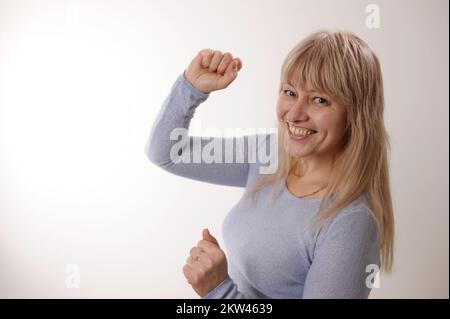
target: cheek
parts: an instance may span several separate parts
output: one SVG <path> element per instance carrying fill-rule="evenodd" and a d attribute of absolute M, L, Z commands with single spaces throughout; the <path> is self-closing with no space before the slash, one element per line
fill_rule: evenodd
<path fill-rule="evenodd" d="M 342 135 L 345 131 L 346 123 L 346 119 L 345 114 L 341 114 L 337 117 L 335 117 L 334 122 L 334 128 L 337 134 Z"/>
<path fill-rule="evenodd" d="M 337 116 L 334 114 L 321 114 L 316 117 L 316 122 L 318 125 L 318 127 L 321 127 L 327 130 L 329 134 L 332 134 L 338 137 L 342 135 L 345 129 L 345 118 L 341 116 Z"/>
<path fill-rule="evenodd" d="M 287 112 L 288 110 L 288 106 L 280 102 L 277 102 L 276 109 L 277 115 L 279 120 L 282 120 Z"/>

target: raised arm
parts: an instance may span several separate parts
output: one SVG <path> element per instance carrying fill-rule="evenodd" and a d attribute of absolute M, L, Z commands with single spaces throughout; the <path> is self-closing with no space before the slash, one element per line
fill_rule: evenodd
<path fill-rule="evenodd" d="M 178 76 L 168 96 L 165 100 L 153 124 L 145 149 L 147 155 L 151 162 L 172 173 L 180 176 L 211 183 L 244 187 L 247 181 L 250 163 L 255 161 L 257 153 L 257 147 L 265 137 L 261 134 L 257 134 L 237 137 L 215 137 L 193 136 L 188 135 L 189 125 L 197 107 L 209 97 L 210 92 L 225 88 L 235 79 L 242 64 L 239 59 L 232 59 L 230 54 L 223 55 L 220 62 L 216 57 L 221 55 L 208 55 L 209 50 L 202 50 L 192 61 L 188 69 Z M 236 69 L 232 68 L 236 65 Z"/>

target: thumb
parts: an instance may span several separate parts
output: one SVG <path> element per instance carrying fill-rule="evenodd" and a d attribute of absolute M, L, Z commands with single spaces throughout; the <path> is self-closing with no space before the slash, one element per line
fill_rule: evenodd
<path fill-rule="evenodd" d="M 215 244 L 220 247 L 220 246 L 218 242 L 215 237 L 214 237 L 210 234 L 208 229 L 204 229 L 203 232 L 203 239 L 212 243 Z"/>

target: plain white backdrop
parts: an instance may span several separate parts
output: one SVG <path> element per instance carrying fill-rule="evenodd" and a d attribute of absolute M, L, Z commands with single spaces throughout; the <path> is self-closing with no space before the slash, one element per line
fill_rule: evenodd
<path fill-rule="evenodd" d="M 208 227 L 222 245 L 221 223 L 227 212 L 242 195 L 243 189 L 203 183 L 171 175 L 151 164 L 144 154 L 144 148 L 153 120 L 176 78 L 202 48 L 211 48 L 231 53 L 243 60 L 243 67 L 237 79 L 224 91 L 213 92 L 208 100 L 198 108 L 195 117 L 204 127 L 227 128 L 275 127 L 275 107 L 281 63 L 291 48 L 310 32 L 328 28 L 354 32 L 365 40 L 379 56 L 384 76 L 386 105 L 385 120 L 392 144 L 391 163 L 392 192 L 396 219 L 396 258 L 393 275 L 381 276 L 380 287 L 372 290 L 371 298 L 449 298 L 448 201 L 448 133 L 449 93 L 448 0 L 386 1 L 336 0 L 276 0 L 182 1 L 168 0 L 112 1 L 0 0 L 0 298 L 198 298 L 187 282 L 181 270 L 190 249 L 200 238 L 202 228 Z M 366 6 L 375 3 L 380 11 L 379 28 L 368 28 Z"/>

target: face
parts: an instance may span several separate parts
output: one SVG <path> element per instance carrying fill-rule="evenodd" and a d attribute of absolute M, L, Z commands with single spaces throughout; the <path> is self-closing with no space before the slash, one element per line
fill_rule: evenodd
<path fill-rule="evenodd" d="M 282 83 L 282 89 L 277 100 L 277 113 L 278 119 L 283 130 L 283 144 L 287 153 L 296 158 L 310 158 L 321 157 L 334 154 L 340 150 L 343 139 L 345 136 L 346 116 L 346 112 L 344 107 L 338 104 L 326 94 L 312 90 L 308 87 L 302 88 L 296 86 L 290 83 Z"/>

